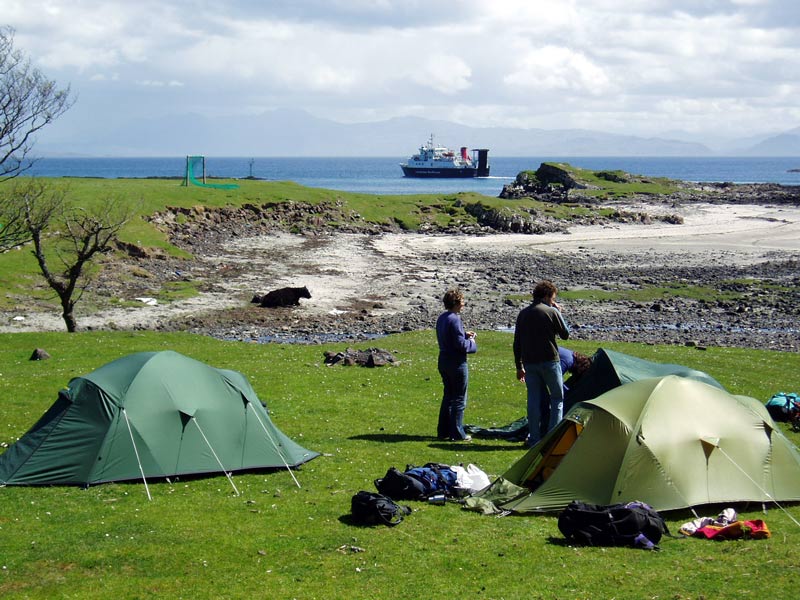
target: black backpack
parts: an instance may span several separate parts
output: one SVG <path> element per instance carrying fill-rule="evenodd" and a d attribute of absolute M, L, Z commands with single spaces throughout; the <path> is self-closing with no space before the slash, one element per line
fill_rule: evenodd
<path fill-rule="evenodd" d="M 400 471 L 395 467 L 391 467 L 387 472 L 383 478 L 376 479 L 374 483 L 379 493 L 388 497 L 394 500 L 425 500 L 427 497 L 427 490 L 423 482 L 418 479 Z"/>
<path fill-rule="evenodd" d="M 406 471 L 402 472 L 395 467 L 391 467 L 383 478 L 376 479 L 374 483 L 378 492 L 395 500 L 424 500 L 436 495 L 444 495 L 450 497 L 454 495 L 454 487 L 457 482 L 456 472 L 451 469 L 449 465 L 430 462 L 421 467 L 406 465 Z"/>
<path fill-rule="evenodd" d="M 559 514 L 558 525 L 559 529 L 566 538 L 576 543 L 597 546 L 627 546 L 658 550 L 658 543 L 664 534 L 670 535 L 665 522 L 659 513 L 646 504 L 638 502 L 605 506 L 573 501 Z"/>
<path fill-rule="evenodd" d="M 395 526 L 402 522 L 405 516 L 411 513 L 411 509 L 397 504 L 389 498 L 380 494 L 366 491 L 359 491 L 351 498 L 351 512 L 353 521 L 358 524 L 365 525 L 380 525 Z"/>

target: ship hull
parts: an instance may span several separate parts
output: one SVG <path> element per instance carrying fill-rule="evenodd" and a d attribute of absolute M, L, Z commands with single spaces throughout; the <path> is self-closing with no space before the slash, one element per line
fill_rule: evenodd
<path fill-rule="evenodd" d="M 406 177 L 424 178 L 466 178 L 485 177 L 489 175 L 488 168 L 485 174 L 478 175 L 478 169 L 473 167 L 461 168 L 446 168 L 424 167 L 410 167 L 405 165 L 401 165 L 403 172 Z"/>

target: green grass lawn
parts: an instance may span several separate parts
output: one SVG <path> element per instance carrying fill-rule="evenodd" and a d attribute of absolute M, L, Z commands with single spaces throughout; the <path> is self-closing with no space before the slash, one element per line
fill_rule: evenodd
<path fill-rule="evenodd" d="M 73 487 L 0 488 L 0 598 L 435 598 L 455 595 L 464 598 L 654 598 L 669 599 L 794 597 L 800 535 L 800 506 L 770 507 L 765 515 L 760 505 L 736 506 L 744 518 L 765 518 L 774 536 L 768 540 L 724 542 L 664 539 L 659 554 L 630 549 L 572 547 L 564 543 L 554 516 L 486 517 L 457 507 L 409 503 L 416 510 L 397 528 L 351 526 L 347 520 L 351 495 L 361 489 L 374 491 L 373 481 L 390 467 L 429 462 L 474 463 L 493 477 L 500 474 L 523 454 L 521 445 L 491 440 L 449 445 L 434 440 L 440 391 L 433 331 L 391 336 L 355 347 L 379 346 L 395 353 L 400 365 L 373 369 L 323 365 L 324 350 L 343 350 L 348 344 L 289 345 L 225 342 L 201 336 L 147 332 L 4 334 L 0 346 L 0 444 L 11 444 L 39 418 L 70 379 L 134 351 L 171 349 L 221 368 L 237 369 L 247 375 L 279 429 L 303 445 L 324 454 L 296 471 L 300 489 L 286 471 L 233 475 L 242 496 L 235 496 L 225 476 L 151 483 L 152 502 L 140 483 L 99 485 L 85 490 Z M 800 391 L 800 355 L 754 350 L 573 342 L 570 347 L 590 354 L 599 345 L 653 360 L 683 364 L 706 371 L 733 392 L 765 400 L 777 391 Z M 506 424 L 524 414 L 524 386 L 515 381 L 510 334 L 479 331 L 479 353 L 470 358 L 470 398 L 465 421 L 486 426 Z M 672 532 L 693 516 L 687 512 L 666 514 Z M 38 363 L 27 360 L 35 348 L 45 348 L 53 358 Z M 699 515 L 715 515 L 720 507 L 701 507 Z M 786 431 L 796 444 L 800 435 Z"/>

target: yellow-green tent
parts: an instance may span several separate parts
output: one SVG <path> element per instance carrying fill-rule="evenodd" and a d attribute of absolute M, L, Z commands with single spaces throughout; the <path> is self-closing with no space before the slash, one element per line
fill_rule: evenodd
<path fill-rule="evenodd" d="M 296 444 L 272 423 L 264 406 L 245 377 L 237 371 L 218 369 L 172 351 L 133 353 L 109 363 L 87 375 L 72 379 L 54 404 L 26 434 L 0 456 L 0 485 L 96 484 L 104 482 L 168 477 L 191 474 L 224 473 L 241 470 L 294 467 L 319 455 Z"/>
<path fill-rule="evenodd" d="M 752 398 L 734 395 L 706 383 L 684 377 L 670 376 L 640 380 L 620 386 L 592 400 L 578 403 L 561 423 L 502 475 L 503 486 L 493 484 L 479 495 L 502 509 L 520 513 L 560 510 L 573 500 L 604 505 L 641 500 L 657 510 L 678 509 L 712 503 L 790 501 L 800 500 L 800 453 L 775 424 L 763 404 Z M 495 489 L 515 489 L 498 498 Z"/>

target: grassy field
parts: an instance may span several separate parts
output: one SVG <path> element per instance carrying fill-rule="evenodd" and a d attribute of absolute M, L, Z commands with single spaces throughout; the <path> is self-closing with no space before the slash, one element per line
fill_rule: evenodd
<path fill-rule="evenodd" d="M 0 348 L 0 444 L 10 445 L 38 419 L 69 380 L 133 351 L 171 349 L 216 366 L 242 371 L 269 407 L 274 423 L 290 437 L 323 455 L 297 470 L 298 489 L 286 471 L 233 476 L 242 495 L 236 497 L 224 476 L 151 483 L 152 502 L 140 483 L 99 485 L 88 489 L 61 487 L 0 489 L 0 598 L 439 598 L 654 598 L 669 599 L 794 597 L 800 544 L 799 507 L 737 506 L 743 518 L 765 518 L 774 536 L 768 540 L 725 542 L 665 539 L 659 554 L 624 548 L 571 547 L 563 542 L 554 516 L 487 517 L 449 505 L 410 504 L 415 510 L 398 528 L 360 528 L 348 523 L 350 497 L 358 490 L 374 490 L 373 481 L 391 467 L 429 462 L 474 463 L 492 476 L 499 475 L 524 453 L 518 444 L 487 440 L 447 445 L 434 439 L 440 391 L 433 331 L 394 335 L 370 343 L 395 353 L 400 365 L 373 369 L 323 365 L 323 351 L 345 349 L 337 344 L 307 346 L 224 342 L 201 336 L 139 332 L 4 334 Z M 653 360 L 678 363 L 705 370 L 732 391 L 765 400 L 778 391 L 800 391 L 799 354 L 733 349 L 576 342 L 570 347 L 590 354 L 599 345 Z M 524 414 L 524 387 L 514 380 L 510 334 L 479 331 L 479 353 L 470 358 L 470 399 L 465 421 L 485 426 L 506 424 Z M 692 516 L 688 512 L 666 514 L 672 532 Z M 27 360 L 35 348 L 45 348 L 53 358 L 38 363 Z M 700 515 L 716 515 L 720 507 L 700 507 Z M 786 433 L 797 444 L 800 434 Z"/>

